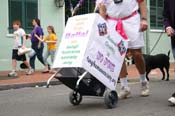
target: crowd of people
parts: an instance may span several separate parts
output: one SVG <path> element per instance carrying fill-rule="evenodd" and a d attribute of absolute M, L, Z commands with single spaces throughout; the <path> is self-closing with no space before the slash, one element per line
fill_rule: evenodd
<path fill-rule="evenodd" d="M 148 28 L 147 19 L 147 10 L 145 0 L 97 0 L 96 10 L 104 19 L 109 20 L 113 20 L 116 24 L 116 30 L 123 36 L 129 39 L 128 43 L 129 47 L 128 47 L 134 59 L 137 69 L 140 74 L 141 90 L 141 96 L 145 97 L 149 95 L 149 84 L 146 78 L 146 74 L 145 63 L 142 54 L 142 47 L 144 47 L 144 39 L 143 32 Z M 8 74 L 11 76 L 17 76 L 16 67 L 16 61 L 19 60 L 24 62 L 28 68 L 27 74 L 30 75 L 35 71 L 35 62 L 36 56 L 43 65 L 44 65 L 45 69 L 44 69 L 43 73 L 52 72 L 54 72 L 54 68 L 50 70 L 50 65 L 47 61 L 48 56 L 51 55 L 52 63 L 54 58 L 56 46 L 56 35 L 53 26 L 48 26 L 47 30 L 49 34 L 47 37 L 44 37 L 43 29 L 41 27 L 39 19 L 35 18 L 32 23 L 34 27 L 32 32 L 27 36 L 31 38 L 32 47 L 31 47 L 36 53 L 30 57 L 30 62 L 27 61 L 25 55 L 18 55 L 18 47 L 26 48 L 26 36 L 25 32 L 21 27 L 20 21 L 14 21 L 13 24 L 15 38 L 14 45 L 12 53 L 12 72 Z M 165 29 L 167 33 L 171 38 L 173 54 L 175 58 L 175 41 L 174 37 L 175 33 L 174 34 L 175 24 L 175 1 L 169 0 L 165 0 L 164 4 L 164 14 L 163 12 L 164 19 Z M 121 99 L 126 98 L 131 94 L 130 88 L 128 85 L 127 76 L 127 72 L 125 63 L 124 62 L 119 76 L 121 83 L 121 90 L 119 96 Z M 44 55 L 43 54 L 44 42 L 47 43 L 48 48 Z M 168 100 L 175 104 L 175 94 Z M 21 40 L 22 37 L 22 42 Z"/>
<path fill-rule="evenodd" d="M 32 22 L 33 26 L 33 30 L 32 30 L 31 34 L 26 34 L 23 28 L 22 27 L 21 23 L 19 20 L 15 20 L 13 23 L 14 35 L 14 46 L 12 50 L 12 71 L 7 75 L 13 77 L 18 76 L 16 69 L 17 60 L 18 61 L 22 61 L 28 69 L 26 73 L 28 75 L 30 75 L 34 73 L 35 69 L 35 61 L 36 57 L 37 57 L 39 61 L 43 64 L 45 68 L 44 67 L 43 73 L 55 73 L 55 69 L 51 69 L 50 65 L 47 61 L 48 57 L 51 56 L 51 63 L 53 63 L 54 57 L 56 51 L 56 47 L 57 39 L 55 31 L 53 26 L 48 26 L 47 28 L 48 34 L 45 38 L 44 35 L 44 33 L 42 28 L 40 24 L 40 20 L 38 18 L 34 18 Z M 26 44 L 27 38 L 30 38 L 31 42 L 31 54 L 29 50 L 29 56 L 30 60 L 28 61 L 27 62 L 26 54 L 20 54 L 18 53 L 20 48 L 24 49 L 26 48 Z M 47 49 L 44 54 L 43 52 L 44 48 L 44 43 L 48 44 L 47 45 Z"/>

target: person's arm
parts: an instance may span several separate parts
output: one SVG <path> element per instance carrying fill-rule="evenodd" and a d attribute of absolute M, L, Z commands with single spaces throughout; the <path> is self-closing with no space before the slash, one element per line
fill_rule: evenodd
<path fill-rule="evenodd" d="M 42 28 L 38 27 L 37 27 L 35 31 L 35 32 L 34 36 L 41 42 L 43 42 L 43 33 Z"/>
<path fill-rule="evenodd" d="M 169 8 L 168 3 L 168 1 L 166 0 L 164 0 L 164 4 L 163 13 L 163 18 L 165 19 L 163 19 L 165 27 L 165 29 L 170 26 L 169 18 L 170 16 L 169 17 L 170 14 L 168 8 Z"/>
<path fill-rule="evenodd" d="M 56 41 L 53 40 L 49 40 L 51 41 L 44 41 L 47 43 L 56 43 L 58 41 L 54 40 Z"/>
<path fill-rule="evenodd" d="M 26 35 L 23 35 L 23 43 L 22 48 L 25 48 L 26 46 Z"/>
<path fill-rule="evenodd" d="M 96 6 L 94 10 L 94 12 L 96 12 L 98 8 L 98 12 L 106 21 L 107 18 L 106 7 L 103 3 L 100 3 L 96 4 Z"/>
<path fill-rule="evenodd" d="M 27 40 L 29 37 L 31 40 L 31 34 L 27 34 L 25 35 Z"/>
<path fill-rule="evenodd" d="M 145 0 L 138 0 L 139 4 L 140 11 L 141 15 L 141 22 L 140 31 L 143 31 L 147 30 L 148 26 L 147 21 L 147 9 Z"/>
<path fill-rule="evenodd" d="M 41 42 L 45 41 L 42 39 L 43 38 L 41 34 L 39 37 L 36 33 L 34 36 Z"/>
<path fill-rule="evenodd" d="M 170 13 L 168 9 L 169 8 L 168 3 L 168 1 L 166 0 L 164 0 L 164 7 L 163 12 L 163 16 L 164 20 L 163 18 L 166 34 L 167 32 L 167 35 L 172 37 L 173 35 L 174 37 L 174 29 L 171 27 L 169 19 L 170 19 Z"/>
<path fill-rule="evenodd" d="M 20 31 L 20 35 L 21 35 L 23 40 L 21 40 L 22 44 L 21 42 L 22 45 L 22 48 L 26 48 L 26 34 L 24 30 L 22 28 Z"/>

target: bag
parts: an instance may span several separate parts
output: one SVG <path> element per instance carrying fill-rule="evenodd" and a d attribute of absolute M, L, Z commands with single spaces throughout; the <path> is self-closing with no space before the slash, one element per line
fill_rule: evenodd
<path fill-rule="evenodd" d="M 22 48 L 20 45 L 18 49 L 18 53 L 19 57 L 21 55 L 23 55 L 31 51 L 31 48 Z M 21 37 L 21 46 L 23 43 L 23 37 Z"/>
<path fill-rule="evenodd" d="M 18 48 L 18 55 L 20 55 L 18 56 L 23 55 L 31 51 L 31 48 Z"/>
<path fill-rule="evenodd" d="M 35 50 L 31 49 L 31 50 L 28 55 L 29 58 L 33 57 L 36 53 Z"/>

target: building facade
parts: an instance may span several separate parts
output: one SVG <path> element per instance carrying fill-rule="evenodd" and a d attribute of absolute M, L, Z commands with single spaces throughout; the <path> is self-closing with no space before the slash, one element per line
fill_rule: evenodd
<path fill-rule="evenodd" d="M 23 27 L 26 31 L 27 33 L 31 33 L 32 27 L 31 22 L 34 17 L 39 17 L 41 20 L 41 24 L 45 34 L 47 34 L 47 30 L 46 30 L 48 25 L 53 25 L 55 28 L 57 35 L 58 39 L 60 39 L 63 32 L 66 20 L 70 15 L 68 12 L 71 8 L 70 5 L 71 1 L 74 7 L 78 1 L 79 0 L 66 0 L 66 3 L 64 7 L 58 7 L 55 2 L 55 0 L 1 0 L 0 3 L 0 71 L 5 70 L 10 70 L 11 68 L 11 51 L 13 44 L 12 31 L 12 24 L 13 20 L 17 19 L 21 20 Z M 146 53 L 150 53 L 153 54 L 163 53 L 167 54 L 170 49 L 171 49 L 170 44 L 170 40 L 166 35 L 164 32 L 162 13 L 163 9 L 163 0 L 147 0 L 148 11 L 148 15 L 149 29 L 145 34 L 145 48 L 142 50 Z M 78 14 L 88 13 L 89 12 L 93 12 L 94 2 L 94 0 L 85 0 L 85 2 L 79 10 Z M 37 68 L 42 68 L 42 65 L 39 63 L 37 63 Z M 156 42 L 160 37 L 160 41 L 156 44 Z M 30 47 L 30 43 L 29 39 L 27 43 Z M 174 61 L 172 57 L 172 54 L 171 57 L 171 61 Z"/>
<path fill-rule="evenodd" d="M 57 34 L 57 38 L 60 39 L 62 33 L 64 29 L 63 29 L 65 25 L 65 14 L 64 9 L 63 7 L 59 7 L 55 4 L 55 0 L 1 0 L 0 3 L 0 42 L 0 71 L 5 70 L 11 70 L 11 50 L 13 45 L 12 28 L 12 24 L 13 20 L 19 19 L 22 23 L 23 28 L 24 28 L 27 33 L 30 33 L 32 29 L 32 19 L 36 17 L 37 17 L 41 20 L 41 24 L 44 31 L 45 35 L 47 34 L 47 26 L 52 24 L 55 28 Z M 37 68 L 42 68 L 41 64 L 37 62 Z M 28 46 L 30 46 L 30 40 L 27 41 Z"/>

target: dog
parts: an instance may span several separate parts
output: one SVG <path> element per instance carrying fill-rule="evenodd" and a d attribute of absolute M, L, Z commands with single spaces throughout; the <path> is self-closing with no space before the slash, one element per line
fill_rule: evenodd
<path fill-rule="evenodd" d="M 149 55 L 143 54 L 144 60 L 145 60 L 146 68 L 146 77 L 149 82 L 149 78 L 148 76 L 151 70 L 154 69 L 159 68 L 163 75 L 162 80 L 165 80 L 165 73 L 164 69 L 166 70 L 167 76 L 166 81 L 169 81 L 169 75 L 170 61 L 169 63 L 170 55 L 170 51 L 168 51 L 168 55 L 162 54 L 153 55 Z"/>

